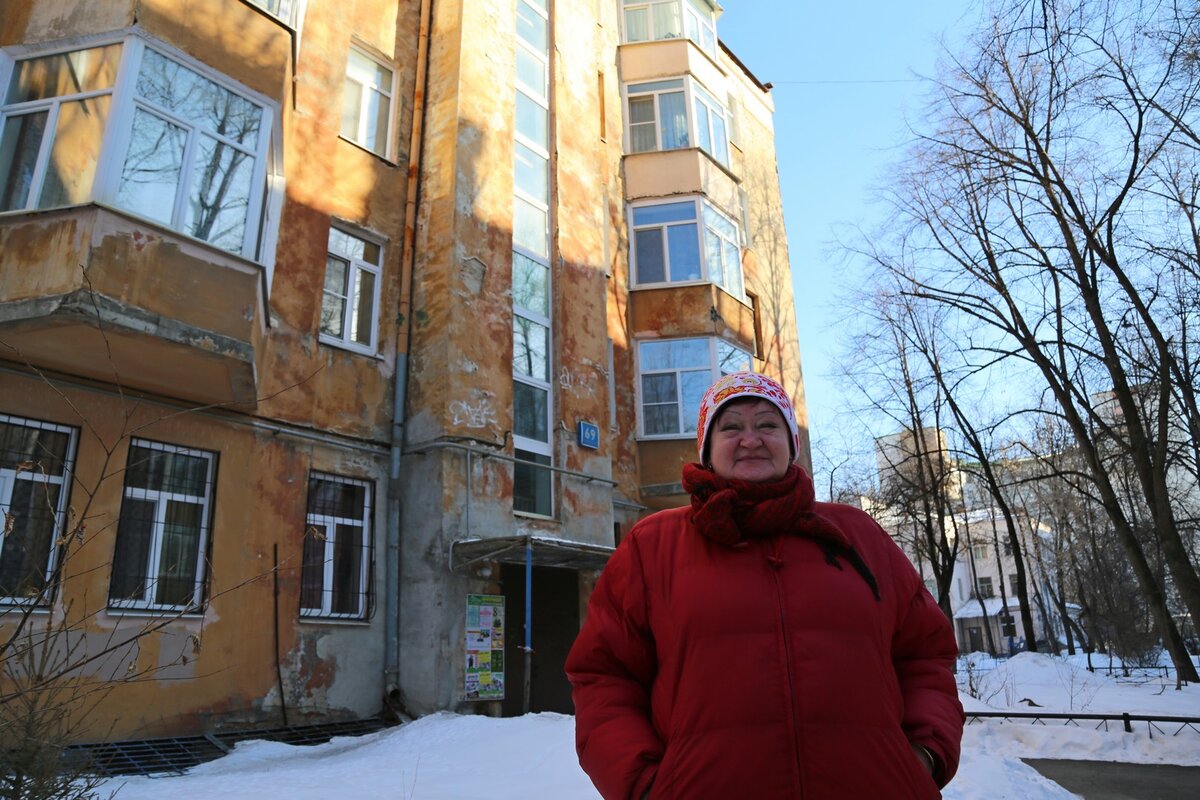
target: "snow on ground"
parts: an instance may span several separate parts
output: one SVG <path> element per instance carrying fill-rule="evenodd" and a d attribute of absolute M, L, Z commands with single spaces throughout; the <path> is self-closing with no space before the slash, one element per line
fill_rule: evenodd
<path fill-rule="evenodd" d="M 438 713 L 368 736 L 336 739 L 325 745 L 304 747 L 261 741 L 243 742 L 228 757 L 191 769 L 187 775 L 112 779 L 100 787 L 101 797 L 118 790 L 117 800 L 157 800 L 163 797 L 203 797 L 237 799 L 331 800 L 345 798 L 397 798 L 401 800 L 451 800 L 552 798 L 556 800 L 598 800 L 598 795 L 576 763 L 572 716 L 545 713 L 505 719 Z M 960 772 L 944 792 L 945 800 L 1063 800 L 1076 797 L 1023 763 L 1020 758 L 1055 758 L 1200 766 L 1200 732 L 1187 728 L 1175 734 L 1179 724 L 1148 732 L 1146 723 L 1134 723 L 1134 733 L 1124 733 L 1120 723 L 1110 723 L 1107 731 L 1086 720 L 1073 727 L 1049 720 L 1045 725 L 987 720 L 966 726 Z M 980 700 L 961 693 L 965 710 L 990 710 L 1133 714 L 1200 717 L 1200 686 L 1189 685 L 1176 692 L 1173 680 L 1132 684 L 1087 671 L 1070 660 L 1024 652 L 998 665 L 975 658 L 974 680 Z M 960 684 L 966 685 L 967 671 L 960 668 Z"/>

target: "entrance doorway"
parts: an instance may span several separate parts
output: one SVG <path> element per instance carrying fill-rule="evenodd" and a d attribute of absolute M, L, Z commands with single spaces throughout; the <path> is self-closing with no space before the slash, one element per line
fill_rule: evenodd
<path fill-rule="evenodd" d="M 580 624 L 578 571 L 570 569 L 535 566 L 532 571 L 532 648 L 530 684 L 530 711 L 572 714 L 574 709 L 564 667 L 567 654 L 578 633 Z M 502 716 L 516 716 L 522 713 L 525 672 L 525 654 L 523 649 L 526 638 L 525 590 L 526 584 L 525 566 L 516 564 L 502 564 L 501 581 L 505 598 L 507 631 L 505 639 L 506 691 L 502 706 Z"/>

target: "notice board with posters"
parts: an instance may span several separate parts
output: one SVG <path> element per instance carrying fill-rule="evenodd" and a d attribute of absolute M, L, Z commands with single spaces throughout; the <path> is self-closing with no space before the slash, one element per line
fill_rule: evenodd
<path fill-rule="evenodd" d="M 470 701 L 477 701 L 504 700 L 504 621 L 505 599 L 502 595 L 468 594 L 467 599 L 465 674 L 465 698 Z"/>

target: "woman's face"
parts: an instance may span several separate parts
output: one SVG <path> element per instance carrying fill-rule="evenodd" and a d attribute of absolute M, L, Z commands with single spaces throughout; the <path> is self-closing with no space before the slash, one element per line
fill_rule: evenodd
<path fill-rule="evenodd" d="M 714 421 L 708 438 L 711 469 L 721 478 L 757 482 L 777 481 L 785 475 L 789 467 L 791 434 L 778 408 L 767 400 L 748 398 L 733 401 L 722 407 Z"/>

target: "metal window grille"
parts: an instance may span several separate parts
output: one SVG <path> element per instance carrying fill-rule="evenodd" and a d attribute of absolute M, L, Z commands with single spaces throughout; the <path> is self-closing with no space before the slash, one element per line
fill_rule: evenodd
<path fill-rule="evenodd" d="M 69 481 L 78 431 L 68 426 L 0 414 L 0 512 L 3 522 L 0 528 L 0 602 L 47 604 L 50 600 L 50 582 L 57 559 L 57 549 L 53 544 L 62 537 L 65 528 Z"/>
<path fill-rule="evenodd" d="M 301 616 L 358 619 L 368 618 L 372 612 L 370 591 L 373 567 L 373 540 L 370 523 L 373 511 L 373 486 L 370 482 L 314 472 L 309 477 L 306 523 L 304 532 L 301 579 Z"/>
<path fill-rule="evenodd" d="M 110 586 L 109 602 L 113 607 L 147 609 L 182 610 L 198 608 L 204 601 L 205 564 L 211 522 L 217 458 L 216 453 L 134 438 L 130 443 Z"/>

